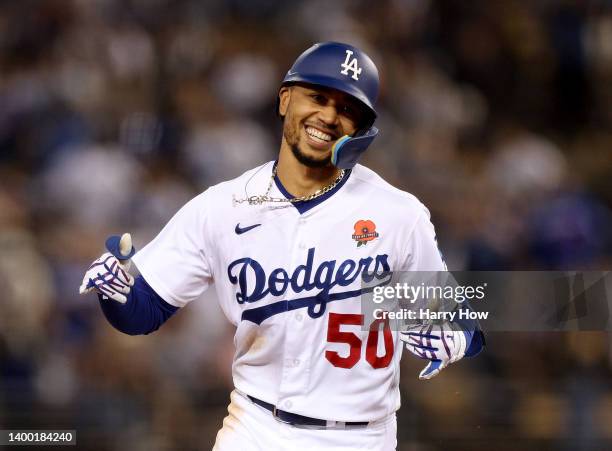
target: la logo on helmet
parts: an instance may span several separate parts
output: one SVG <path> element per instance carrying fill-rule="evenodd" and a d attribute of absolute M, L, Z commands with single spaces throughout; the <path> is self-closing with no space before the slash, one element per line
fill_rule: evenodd
<path fill-rule="evenodd" d="M 353 73 L 352 77 L 354 80 L 358 80 L 358 75 L 360 75 L 362 71 L 362 68 L 359 68 L 356 56 L 351 61 L 351 56 L 353 55 L 353 51 L 346 49 L 346 56 L 345 60 L 341 65 L 342 69 L 341 74 L 348 75 L 349 69 Z"/>

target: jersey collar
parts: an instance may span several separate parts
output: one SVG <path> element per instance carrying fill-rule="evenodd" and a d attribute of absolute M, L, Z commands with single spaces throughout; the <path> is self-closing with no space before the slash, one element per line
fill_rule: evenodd
<path fill-rule="evenodd" d="M 291 203 L 297 209 L 300 214 L 303 214 L 310 210 L 331 197 L 346 183 L 349 178 L 352 171 L 351 169 L 345 171 L 345 173 L 342 179 L 333 189 L 321 196 L 308 201 L 302 201 Z M 291 195 L 285 188 L 277 175 L 275 175 L 274 180 L 277 187 L 283 196 L 288 199 L 294 198 L 296 196 Z M 275 168 L 278 162 L 275 160 L 274 166 Z"/>

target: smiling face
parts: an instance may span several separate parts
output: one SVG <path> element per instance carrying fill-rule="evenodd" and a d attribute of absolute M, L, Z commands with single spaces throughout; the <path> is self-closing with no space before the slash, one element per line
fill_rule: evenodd
<path fill-rule="evenodd" d="M 358 130 L 358 126 L 365 121 L 365 114 L 362 106 L 356 99 L 338 90 L 312 85 L 294 85 L 281 88 L 279 95 L 279 114 L 284 117 L 283 132 L 283 138 L 298 161 L 309 167 L 323 167 L 331 165 L 331 150 L 335 141 L 345 135 L 352 135 Z"/>

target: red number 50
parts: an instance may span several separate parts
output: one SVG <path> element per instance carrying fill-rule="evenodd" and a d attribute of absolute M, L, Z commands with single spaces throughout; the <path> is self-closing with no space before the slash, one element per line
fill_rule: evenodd
<path fill-rule="evenodd" d="M 345 357 L 341 357 L 338 352 L 329 350 L 325 352 L 326 359 L 336 367 L 345 368 L 352 368 L 359 360 L 361 356 L 361 352 L 362 340 L 354 333 L 340 331 L 340 325 L 354 325 L 359 326 L 363 325 L 364 319 L 364 315 L 360 314 L 350 314 L 330 313 L 328 325 L 327 341 L 331 343 L 343 343 L 349 345 L 349 354 Z M 394 354 L 393 339 L 388 320 L 377 319 L 371 324 L 366 345 L 366 360 L 374 369 L 387 367 L 390 363 Z M 377 356 L 379 333 L 380 324 L 384 324 L 383 331 L 385 355 L 381 356 Z"/>

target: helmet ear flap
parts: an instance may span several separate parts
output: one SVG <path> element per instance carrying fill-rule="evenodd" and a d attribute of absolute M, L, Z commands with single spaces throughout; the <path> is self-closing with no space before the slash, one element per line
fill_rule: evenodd
<path fill-rule="evenodd" d="M 331 160 L 333 165 L 341 169 L 351 169 L 356 165 L 360 157 L 378 134 L 378 129 L 373 126 L 367 129 L 361 130 L 353 136 L 345 136 L 336 141 L 332 148 Z"/>

